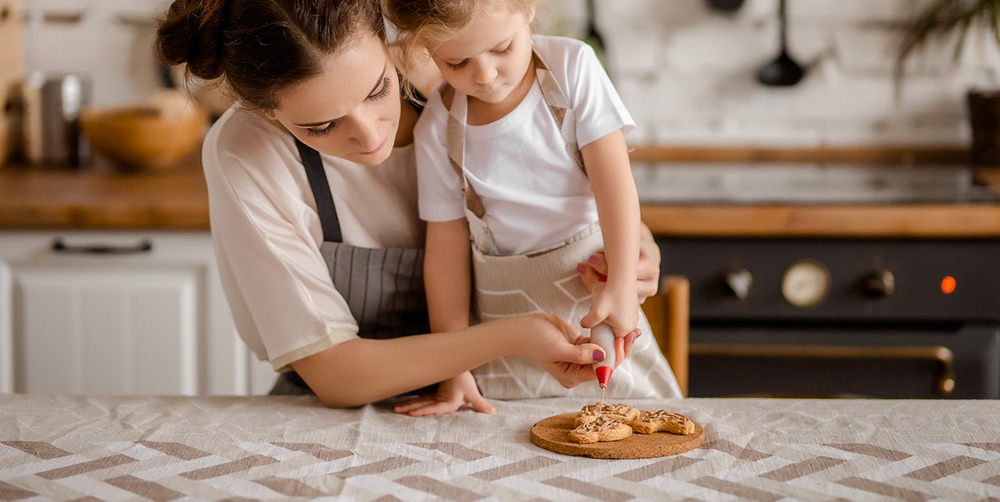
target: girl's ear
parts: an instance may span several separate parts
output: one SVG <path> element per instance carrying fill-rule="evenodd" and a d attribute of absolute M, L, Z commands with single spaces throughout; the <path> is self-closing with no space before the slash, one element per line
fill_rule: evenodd
<path fill-rule="evenodd" d="M 264 116 L 271 120 L 277 120 L 273 110 L 269 109 L 263 111 Z"/>
<path fill-rule="evenodd" d="M 527 13 L 527 20 L 529 25 L 534 21 L 536 12 L 536 8 L 535 6 L 531 6 L 529 11 Z"/>

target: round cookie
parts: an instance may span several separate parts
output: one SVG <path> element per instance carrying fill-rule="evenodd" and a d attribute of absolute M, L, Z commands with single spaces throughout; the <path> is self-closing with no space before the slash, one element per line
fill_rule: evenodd
<path fill-rule="evenodd" d="M 547 450 L 566 455 L 611 459 L 631 459 L 660 457 L 678 454 L 694 449 L 704 441 L 705 431 L 699 424 L 695 423 L 695 433 L 688 435 L 676 435 L 667 433 L 643 434 L 634 434 L 620 441 L 583 444 L 573 442 L 567 434 L 576 427 L 574 423 L 579 413 L 573 412 L 550 417 L 540 421 L 531 428 L 530 437 L 532 443 Z"/>

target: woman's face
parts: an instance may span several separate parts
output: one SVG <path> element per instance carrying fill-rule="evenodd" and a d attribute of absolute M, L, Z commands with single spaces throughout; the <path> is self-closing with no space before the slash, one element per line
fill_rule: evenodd
<path fill-rule="evenodd" d="M 389 59 L 383 42 L 375 34 L 365 34 L 327 58 L 323 66 L 323 73 L 283 90 L 277 95 L 278 107 L 267 112 L 267 116 L 278 121 L 302 142 L 319 151 L 364 165 L 375 165 L 387 159 L 393 148 L 400 117 L 400 105 L 399 84 L 395 68 Z"/>

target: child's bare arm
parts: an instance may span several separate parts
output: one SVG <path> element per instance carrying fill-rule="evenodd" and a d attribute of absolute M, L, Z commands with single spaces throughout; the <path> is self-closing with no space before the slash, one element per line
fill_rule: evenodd
<path fill-rule="evenodd" d="M 469 316 L 471 293 L 471 265 L 468 223 L 466 218 L 444 222 L 429 222 L 427 226 L 424 265 L 424 277 L 431 331 L 436 332 L 447 331 L 467 327 L 470 321 Z"/>
<path fill-rule="evenodd" d="M 607 320 L 613 327 L 617 337 L 623 337 L 635 328 L 638 320 L 638 303 L 636 291 L 636 274 L 639 254 L 640 220 L 638 197 L 631 171 L 626 144 L 621 131 L 617 130 L 588 144 L 581 149 L 585 166 L 594 192 L 603 233 L 608 272 L 607 284 L 596 295 L 590 311 L 581 322 L 582 326 L 588 328 Z"/>

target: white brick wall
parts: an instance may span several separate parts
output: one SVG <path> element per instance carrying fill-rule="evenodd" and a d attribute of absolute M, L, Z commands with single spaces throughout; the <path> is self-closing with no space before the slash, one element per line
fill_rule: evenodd
<path fill-rule="evenodd" d="M 894 25 L 927 0 L 789 0 L 791 56 L 810 69 L 805 81 L 790 89 L 767 88 L 756 82 L 756 71 L 778 53 L 777 0 L 747 0 L 740 12 L 730 15 L 711 12 L 703 0 L 597 0 L 598 27 L 607 43 L 609 71 L 639 126 L 629 141 L 635 143 L 795 146 L 901 144 L 959 146 L 967 144 L 969 134 L 965 119 L 965 92 L 972 86 L 997 86 L 1000 81 L 1000 52 L 992 38 L 974 35 L 957 69 L 950 62 L 951 47 L 940 46 L 912 58 L 902 95 L 897 102 L 892 89 Z M 170 0 L 26 0 L 25 67 L 30 70 L 87 72 L 94 82 L 94 104 L 120 104 L 141 100 L 160 84 L 151 54 L 153 27 L 149 22 Z M 582 35 L 585 21 L 584 0 L 545 0 L 538 30 L 573 36 Z"/>
<path fill-rule="evenodd" d="M 24 31 L 24 67 L 26 71 L 38 71 L 46 73 L 84 73 L 92 80 L 92 104 L 111 105 L 127 104 L 143 100 L 160 85 L 157 66 L 151 53 L 154 35 L 153 18 L 166 8 L 169 0 L 22 0 L 25 16 Z"/>
<path fill-rule="evenodd" d="M 810 69 L 804 81 L 794 88 L 768 88 L 756 82 L 756 72 L 778 54 L 777 0 L 748 0 L 736 14 L 719 14 L 708 9 L 704 0 L 597 0 L 598 29 L 607 43 L 609 72 L 639 126 L 630 139 L 631 143 L 754 145 L 808 147 L 826 145 L 886 145 L 965 146 L 969 137 L 965 116 L 965 93 L 970 87 L 1000 87 L 1000 52 L 995 41 L 981 34 L 971 36 L 967 50 L 957 68 L 951 62 L 952 45 L 938 46 L 912 57 L 902 94 L 897 101 L 893 88 L 895 26 L 928 0 L 789 0 L 789 49 L 794 59 Z M 582 34 L 585 21 L 585 0 L 545 0 L 549 22 L 544 14 L 538 30 L 574 36 Z"/>

